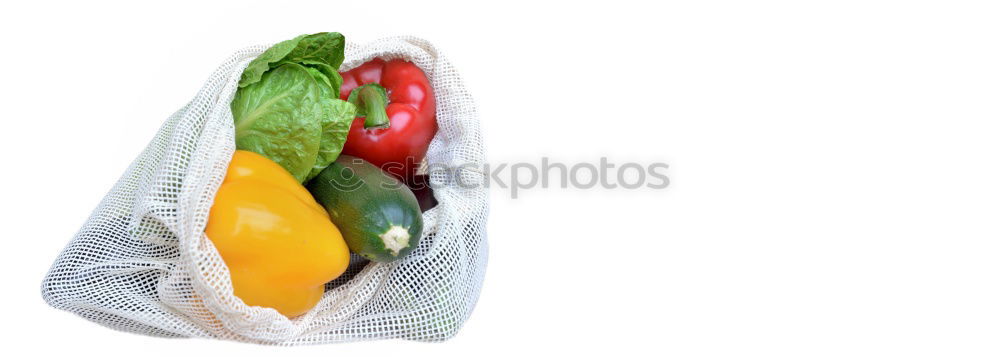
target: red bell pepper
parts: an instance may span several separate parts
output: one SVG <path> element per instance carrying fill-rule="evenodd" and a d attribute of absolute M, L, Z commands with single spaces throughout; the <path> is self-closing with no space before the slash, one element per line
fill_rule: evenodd
<path fill-rule="evenodd" d="M 414 176 L 419 165 L 425 156 L 430 142 L 437 131 L 435 98 L 429 80 L 420 68 L 408 61 L 374 59 L 354 69 L 341 73 L 344 79 L 340 92 L 341 98 L 355 103 L 364 117 L 359 116 L 352 124 L 343 150 L 344 154 L 360 157 L 405 181 Z"/>

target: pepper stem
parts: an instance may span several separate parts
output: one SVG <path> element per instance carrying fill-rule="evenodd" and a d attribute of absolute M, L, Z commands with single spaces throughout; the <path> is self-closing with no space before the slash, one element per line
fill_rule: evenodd
<path fill-rule="evenodd" d="M 386 111 L 388 103 L 388 97 L 386 89 L 377 83 L 370 83 L 355 88 L 348 97 L 348 101 L 356 106 L 357 110 L 357 116 L 366 118 L 364 125 L 366 129 L 381 129 L 388 128 L 390 124 Z"/>

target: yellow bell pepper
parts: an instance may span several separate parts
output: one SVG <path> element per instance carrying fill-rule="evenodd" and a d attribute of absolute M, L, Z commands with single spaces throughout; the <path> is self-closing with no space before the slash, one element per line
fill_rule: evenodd
<path fill-rule="evenodd" d="M 249 305 L 274 308 L 285 316 L 294 317 L 303 314 L 317 304 L 324 292 L 324 284 L 341 275 L 347 268 L 349 261 L 349 250 L 339 230 L 331 221 L 326 211 L 296 179 L 278 164 L 265 157 L 253 152 L 238 150 L 233 157 L 224 180 L 217 193 L 209 215 L 206 233 L 219 252 L 230 272 L 235 295 Z"/>

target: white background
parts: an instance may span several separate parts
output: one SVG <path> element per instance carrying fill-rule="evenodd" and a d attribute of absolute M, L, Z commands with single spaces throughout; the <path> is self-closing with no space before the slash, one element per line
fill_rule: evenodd
<path fill-rule="evenodd" d="M 27 348 L 84 355 L 368 355 L 407 354 L 447 356 L 526 353 L 809 356 L 816 355 L 997 355 L 1000 351 L 1000 166 L 996 165 L 1000 147 L 1000 12 L 987 1 L 669 2 L 654 8 L 651 1 L 450 3 L 330 0 L 296 5 L 285 2 L 120 4 L 7 2 L 0 13 L 2 121 L 0 193 L 3 244 L 0 328 L 5 349 Z M 489 228 L 490 260 L 481 300 L 458 336 L 443 344 L 387 341 L 285 349 L 219 341 L 159 339 L 113 331 L 43 304 L 39 284 L 57 254 L 167 116 L 187 102 L 217 65 L 236 49 L 318 31 L 340 31 L 352 42 L 399 34 L 423 36 L 438 45 L 461 71 L 480 106 L 490 162 L 536 161 L 544 155 L 560 161 L 667 162 L 672 183 L 667 190 L 530 190 L 514 201 L 502 189 L 493 189 Z"/>

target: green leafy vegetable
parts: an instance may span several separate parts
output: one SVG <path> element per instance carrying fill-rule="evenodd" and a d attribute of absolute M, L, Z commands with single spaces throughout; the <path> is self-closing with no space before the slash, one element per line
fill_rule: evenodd
<path fill-rule="evenodd" d="M 264 73 L 258 82 L 238 90 L 231 106 L 235 120 L 237 148 L 260 153 L 281 165 L 302 182 L 310 172 L 317 157 L 320 146 L 323 118 L 325 114 L 322 99 L 320 86 L 303 66 L 292 64 L 286 64 Z"/>
<path fill-rule="evenodd" d="M 317 71 L 326 77 L 331 88 L 331 96 L 336 99 L 339 98 L 340 88 L 343 83 L 343 80 L 336 68 L 326 64 L 307 64 L 306 66 Z"/>
<path fill-rule="evenodd" d="M 301 35 L 293 39 L 281 42 L 271 47 L 248 64 L 241 77 L 239 87 L 242 88 L 259 81 L 263 74 L 272 68 L 271 63 L 276 64 L 287 56 L 297 46 L 300 41 L 308 35 Z"/>
<path fill-rule="evenodd" d="M 323 119 L 321 123 L 322 131 L 319 151 L 311 171 L 305 180 L 312 179 L 339 157 L 345 143 L 352 122 L 355 116 L 356 109 L 354 105 L 339 99 L 339 90 L 342 79 L 338 74 L 333 80 L 337 85 L 330 85 L 331 78 L 319 69 L 311 67 L 307 69 L 320 84 L 321 94 L 321 101 L 324 112 Z"/>
<path fill-rule="evenodd" d="M 333 69 L 333 74 L 339 78 L 339 74 L 336 74 L 336 69 L 340 67 L 344 59 L 344 36 L 334 32 L 325 32 L 309 35 L 301 35 L 293 39 L 281 42 L 271 47 L 252 61 L 244 71 L 239 84 L 241 88 L 256 82 L 267 71 L 285 63 L 293 63 L 307 65 L 326 65 Z"/>
<path fill-rule="evenodd" d="M 339 90 L 343 80 L 337 71 L 344 58 L 344 37 L 338 33 L 318 33 L 311 35 L 304 35 L 276 44 L 252 61 L 244 71 L 235 97 L 231 105 L 236 127 L 236 145 L 238 149 L 257 152 L 280 164 L 301 182 L 311 179 L 335 160 L 341 152 L 356 111 L 355 105 L 339 99 Z"/>
<path fill-rule="evenodd" d="M 338 33 L 327 32 L 307 36 L 302 38 L 296 47 L 286 55 L 283 61 L 296 63 L 311 64 L 325 64 L 335 69 L 340 67 L 344 59 L 344 47 L 345 45 L 344 36 Z"/>

